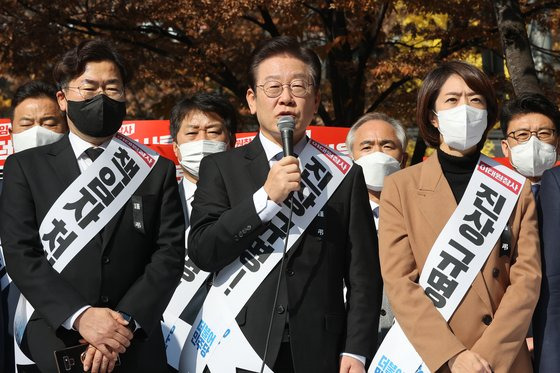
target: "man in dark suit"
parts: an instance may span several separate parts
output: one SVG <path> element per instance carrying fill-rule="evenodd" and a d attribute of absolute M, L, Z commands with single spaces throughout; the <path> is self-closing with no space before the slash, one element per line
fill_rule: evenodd
<path fill-rule="evenodd" d="M 80 174 L 86 171 L 108 145 L 120 126 L 126 112 L 124 89 L 129 77 L 120 55 L 107 43 L 97 40 L 84 42 L 67 53 L 56 67 L 54 74 L 60 89 L 57 96 L 61 110 L 66 111 L 70 133 L 56 143 L 17 153 L 9 157 L 6 163 L 4 188 L 0 202 L 0 234 L 5 252 L 8 271 L 21 292 L 35 309 L 27 325 L 22 342 L 22 348 L 42 372 L 56 372 L 53 351 L 76 345 L 81 340 L 89 345 L 84 359 L 84 370 L 95 372 L 112 371 L 119 353 L 121 365 L 115 372 L 166 372 L 166 362 L 164 346 L 159 322 L 163 311 L 179 279 L 184 261 L 184 226 L 173 163 L 160 157 L 130 199 L 84 247 L 59 274 L 45 257 L 38 231 L 44 217 L 58 198 Z"/>
<path fill-rule="evenodd" d="M 266 362 L 276 372 L 363 372 L 366 359 L 373 358 L 380 306 L 381 288 L 377 243 L 363 176 L 360 167 L 353 167 L 329 200 L 288 253 L 274 316 Z M 295 117 L 294 151 L 297 155 L 307 144 L 305 132 L 319 106 L 320 60 L 311 50 L 303 48 L 294 38 L 280 37 L 269 40 L 254 52 L 250 65 L 247 99 L 252 114 L 256 114 L 260 127 L 259 133 L 249 145 L 226 152 L 208 156 L 202 160 L 200 179 L 195 194 L 189 239 L 189 256 L 204 271 L 215 272 L 237 259 L 267 227 L 268 223 L 281 208 L 280 204 L 293 192 L 299 190 L 301 178 L 298 160 L 292 156 L 281 158 L 282 142 L 277 123 L 280 117 L 288 115 Z M 268 325 L 280 269 L 278 264 L 260 285 L 237 316 L 237 321 L 243 333 L 255 351 L 263 358 Z M 347 308 L 343 298 L 343 281 L 348 288 Z"/>
<path fill-rule="evenodd" d="M 560 371 L 560 356 L 557 349 L 560 344 L 560 240 L 558 233 L 558 228 L 560 224 L 560 168 L 556 167 L 545 172 L 542 177 L 539 201 L 541 212 L 541 242 L 543 274 L 541 288 L 541 294 L 533 321 L 533 325 L 535 340 L 535 367 L 537 372 L 555 372 Z"/>
<path fill-rule="evenodd" d="M 365 114 L 354 123 L 347 134 L 346 143 L 347 149 L 356 164 L 362 167 L 368 191 L 369 202 L 374 216 L 375 229 L 379 232 L 379 204 L 385 177 L 405 167 L 407 159 L 406 147 L 407 143 L 406 130 L 399 121 L 382 113 L 373 112 Z M 382 301 L 377 339 L 378 348 L 394 322 L 394 316 L 387 296 L 384 289 Z"/>
<path fill-rule="evenodd" d="M 18 87 L 12 98 L 11 105 L 11 125 L 9 131 L 12 141 L 14 152 L 18 152 L 26 149 L 57 142 L 68 130 L 66 118 L 58 106 L 56 94 L 57 90 L 55 86 L 39 81 L 30 81 Z M 20 293 L 16 286 L 7 286 L 2 292 L 2 302 L 4 302 L 4 314 L 5 358 L 0 360 L 3 364 L 4 372 L 14 372 L 13 319 Z M 0 195 L 2 188 L 2 182 L 0 178 Z M 4 343 L 0 339 L 0 346 Z"/>
<path fill-rule="evenodd" d="M 554 205 L 555 197 L 549 192 L 549 196 L 541 201 L 540 193 L 542 173 L 555 166 L 559 146 L 560 114 L 556 105 L 541 94 L 527 93 L 505 103 L 500 116 L 501 127 L 504 137 L 502 141 L 502 150 L 516 170 L 531 181 L 532 192 L 536 200 L 539 213 L 539 227 L 542 235 L 545 222 L 550 228 L 557 222 L 554 214 L 548 213 L 546 217 L 540 213 L 540 207 L 545 206 L 548 212 Z M 560 335 L 554 332 L 549 320 L 548 300 L 550 296 L 548 266 L 547 260 L 555 260 L 554 251 L 550 249 L 551 240 L 545 246 L 543 241 L 542 250 L 542 257 L 543 275 L 540 299 L 536 307 L 532 324 L 527 341 L 530 351 L 534 349 L 534 357 L 535 369 L 539 370 L 539 366 L 543 365 L 549 369 L 540 369 L 543 373 L 560 369 L 560 365 L 549 365 L 550 359 L 556 359 L 556 346 Z M 553 230 L 548 233 L 548 240 L 551 238 Z M 553 272 L 555 267 L 552 262 Z"/>
<path fill-rule="evenodd" d="M 183 177 L 179 185 L 179 190 L 185 216 L 185 224 L 189 226 L 189 218 L 192 209 L 191 205 L 199 176 L 200 163 L 203 157 L 235 146 L 235 137 L 237 122 L 235 110 L 223 96 L 213 93 L 200 92 L 191 97 L 180 100 L 172 109 L 170 117 L 170 132 L 173 142 L 173 149 L 182 170 Z"/>

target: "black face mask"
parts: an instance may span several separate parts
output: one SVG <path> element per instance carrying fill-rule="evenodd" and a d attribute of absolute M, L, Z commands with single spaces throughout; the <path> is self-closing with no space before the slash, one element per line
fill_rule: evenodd
<path fill-rule="evenodd" d="M 67 111 L 68 116 L 80 132 L 86 135 L 94 137 L 106 137 L 115 134 L 119 129 L 126 114 L 126 106 L 125 102 L 116 101 L 103 94 L 100 94 L 91 99 L 83 101 L 73 101 L 67 100 L 68 104 Z"/>

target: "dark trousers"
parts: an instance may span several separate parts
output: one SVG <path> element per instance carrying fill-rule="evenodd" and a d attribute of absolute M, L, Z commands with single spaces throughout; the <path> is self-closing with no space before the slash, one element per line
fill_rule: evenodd
<path fill-rule="evenodd" d="M 273 371 L 276 373 L 295 373 L 295 370 L 293 366 L 293 362 L 291 350 L 289 342 L 284 342 L 280 344 L 280 348 L 277 359 L 274 365 Z"/>

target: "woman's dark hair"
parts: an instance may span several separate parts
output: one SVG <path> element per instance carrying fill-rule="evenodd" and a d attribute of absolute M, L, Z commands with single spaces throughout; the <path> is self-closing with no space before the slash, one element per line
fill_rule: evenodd
<path fill-rule="evenodd" d="M 445 63 L 429 72 L 423 82 L 418 94 L 416 113 L 416 119 L 419 130 L 423 138 L 430 146 L 435 147 L 439 146 L 440 142 L 440 132 L 431 122 L 432 115 L 435 110 L 435 102 L 440 92 L 440 90 L 450 76 L 457 75 L 463 79 L 468 86 L 476 93 L 481 95 L 485 98 L 487 109 L 487 128 L 479 144 L 479 148 L 485 142 L 487 134 L 494 125 L 497 119 L 498 111 L 498 106 L 494 90 L 490 81 L 486 75 L 477 68 L 465 62 L 459 61 L 451 61 Z"/>

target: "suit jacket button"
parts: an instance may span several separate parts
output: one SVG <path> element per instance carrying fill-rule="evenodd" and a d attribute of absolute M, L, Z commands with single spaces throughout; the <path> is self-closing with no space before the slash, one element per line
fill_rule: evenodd
<path fill-rule="evenodd" d="M 102 263 L 104 264 L 108 264 L 110 262 L 110 258 L 107 256 L 103 256 L 102 259 Z"/>
<path fill-rule="evenodd" d="M 380 310 L 380 315 L 383 316 L 385 316 L 386 315 L 386 311 L 383 309 Z"/>
<path fill-rule="evenodd" d="M 109 298 L 108 297 L 103 295 L 103 296 L 100 297 L 101 302 L 105 304 L 107 304 L 109 302 Z"/>
<path fill-rule="evenodd" d="M 495 278 L 498 278 L 500 271 L 498 268 L 493 268 L 492 272 L 492 276 Z"/>
<path fill-rule="evenodd" d="M 279 314 L 283 314 L 285 311 L 285 309 L 283 305 L 278 305 L 276 309 L 276 312 Z"/>
<path fill-rule="evenodd" d="M 492 321 L 492 317 L 488 314 L 483 316 L 482 321 L 485 325 L 490 325 Z"/>
<path fill-rule="evenodd" d="M 286 271 L 288 276 L 291 277 L 295 275 L 295 272 L 291 269 L 289 269 Z"/>

